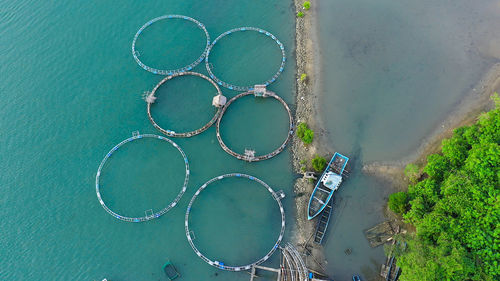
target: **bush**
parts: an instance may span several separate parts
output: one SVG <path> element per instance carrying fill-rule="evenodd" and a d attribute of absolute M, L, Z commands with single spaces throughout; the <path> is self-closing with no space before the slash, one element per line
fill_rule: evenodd
<path fill-rule="evenodd" d="M 405 176 L 409 179 L 410 182 L 415 183 L 419 177 L 420 175 L 420 170 L 418 166 L 416 164 L 410 163 L 405 167 L 404 172 Z"/>
<path fill-rule="evenodd" d="M 309 10 L 311 5 L 309 1 L 305 1 L 303 4 L 303 6 L 305 10 Z"/>
<path fill-rule="evenodd" d="M 314 131 L 311 130 L 306 123 L 299 123 L 297 127 L 297 135 L 305 144 L 309 144 L 312 143 L 314 136 Z"/>
<path fill-rule="evenodd" d="M 307 74 L 303 73 L 302 75 L 301 73 L 300 80 L 301 82 L 305 81 L 307 78 Z"/>
<path fill-rule="evenodd" d="M 304 13 L 301 11 L 300 10 L 297 14 L 297 16 L 301 18 L 304 17 Z"/>
<path fill-rule="evenodd" d="M 500 104 L 496 102 L 495 109 L 481 115 L 476 123 L 470 126 L 458 128 L 450 139 L 443 141 L 442 154 L 433 154 L 428 157 L 428 161 L 422 171 L 430 176 L 408 187 L 408 195 L 401 192 L 390 195 L 388 205 L 396 213 L 404 213 L 403 218 L 414 226 L 415 233 L 403 236 L 408 246 L 398 259 L 397 264 L 401 269 L 400 280 L 444 280 L 465 281 L 476 280 L 485 281 L 500 280 L 498 228 L 500 215 L 498 204 L 500 180 L 499 174 L 500 160 Z"/>
<path fill-rule="evenodd" d="M 311 161 L 312 163 L 313 169 L 317 171 L 317 172 L 321 172 L 325 169 L 327 164 L 327 160 L 324 158 L 320 156 L 315 156 Z"/>
<path fill-rule="evenodd" d="M 405 214 L 408 208 L 408 197 L 406 192 L 398 192 L 390 195 L 389 198 L 388 204 L 390 209 L 394 212 L 398 214 Z"/>
<path fill-rule="evenodd" d="M 309 129 L 304 132 L 304 138 L 303 136 L 302 140 L 305 144 L 309 144 L 312 143 L 314 136 L 314 132 L 311 130 Z"/>

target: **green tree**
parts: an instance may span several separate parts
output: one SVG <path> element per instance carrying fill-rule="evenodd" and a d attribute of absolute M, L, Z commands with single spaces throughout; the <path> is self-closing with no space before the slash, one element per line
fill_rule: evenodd
<path fill-rule="evenodd" d="M 317 172 L 321 172 L 325 169 L 327 165 L 327 160 L 324 158 L 320 156 L 316 155 L 311 161 L 314 170 L 316 170 Z"/>
<path fill-rule="evenodd" d="M 489 112 L 481 115 L 476 124 L 456 129 L 452 137 L 443 141 L 441 154 L 429 155 L 427 164 L 422 170 L 429 176 L 408 186 L 408 193 L 398 192 L 389 197 L 389 207 L 396 212 L 403 213 L 403 219 L 414 226 L 416 231 L 403 236 L 408 246 L 397 259 L 397 264 L 403 269 L 399 280 L 500 280 L 500 206 L 498 202 L 500 194 L 500 103 L 496 97 L 496 107 Z M 413 171 L 415 167 L 407 169 Z"/>
<path fill-rule="evenodd" d="M 314 132 L 310 129 L 309 128 L 307 124 L 302 122 L 298 124 L 296 133 L 299 138 L 306 144 L 308 144 L 312 143 L 314 136 Z"/>
<path fill-rule="evenodd" d="M 311 5 L 310 1 L 305 1 L 303 4 L 303 6 L 305 10 L 309 10 L 311 6 Z"/>
<path fill-rule="evenodd" d="M 408 205 L 408 197 L 406 192 L 396 192 L 398 193 L 391 194 L 389 197 L 388 205 L 390 209 L 394 212 L 399 214 L 403 214 L 407 211 Z"/>
<path fill-rule="evenodd" d="M 300 10 L 297 14 L 297 17 L 301 17 L 300 18 L 304 17 L 305 14 L 301 11 Z"/>
<path fill-rule="evenodd" d="M 405 166 L 404 172 L 405 176 L 413 183 L 416 182 L 420 175 L 420 170 L 418 166 L 415 164 L 411 163 Z"/>

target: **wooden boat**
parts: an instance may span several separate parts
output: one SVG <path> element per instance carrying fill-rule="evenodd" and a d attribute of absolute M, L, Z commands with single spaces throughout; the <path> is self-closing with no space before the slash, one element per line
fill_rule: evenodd
<path fill-rule="evenodd" d="M 180 277 L 180 275 L 174 266 L 170 261 L 168 261 L 164 264 L 163 269 L 169 280 L 173 280 L 179 277 Z"/>
<path fill-rule="evenodd" d="M 327 206 L 324 209 L 321 214 L 318 221 L 315 234 L 314 241 L 317 244 L 321 244 L 325 235 L 329 222 L 331 214 L 333 203 L 333 198 L 331 198 L 328 202 Z"/>
<path fill-rule="evenodd" d="M 325 170 L 316 185 L 310 198 L 308 206 L 308 220 L 312 219 L 322 212 L 332 197 L 334 192 L 338 189 L 342 181 L 342 175 L 349 158 L 340 154 L 336 152 L 328 164 Z"/>

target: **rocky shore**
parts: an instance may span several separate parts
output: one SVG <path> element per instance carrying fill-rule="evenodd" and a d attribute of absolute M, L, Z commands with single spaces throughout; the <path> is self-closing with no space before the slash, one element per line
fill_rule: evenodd
<path fill-rule="evenodd" d="M 294 0 L 296 12 L 303 11 L 305 15 L 303 18 L 297 17 L 296 22 L 296 97 L 295 124 L 302 122 L 306 122 L 315 133 L 313 143 L 306 145 L 295 135 L 292 140 L 292 156 L 293 168 L 295 172 L 301 174 L 301 169 L 304 165 L 310 170 L 310 160 L 316 155 L 326 156 L 328 152 L 326 137 L 324 133 L 325 132 L 316 116 L 318 116 L 319 95 L 318 86 L 320 71 L 319 66 L 317 36 L 315 21 L 315 16 L 317 7 L 313 4 L 310 10 L 303 10 L 303 0 Z M 325 272 L 326 262 L 322 251 L 322 247 L 312 244 L 312 235 L 314 234 L 315 226 L 313 222 L 307 220 L 307 208 L 309 197 L 314 187 L 307 179 L 300 178 L 295 181 L 294 185 L 296 212 L 296 228 L 293 239 L 295 243 L 301 251 L 305 251 L 310 254 L 306 259 L 307 265 L 310 269 L 320 272 Z M 301 74 L 306 74 L 307 78 L 302 82 L 300 78 Z"/>

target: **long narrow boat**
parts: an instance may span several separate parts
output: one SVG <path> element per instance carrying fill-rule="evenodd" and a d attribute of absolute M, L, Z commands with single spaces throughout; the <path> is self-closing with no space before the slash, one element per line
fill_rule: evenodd
<path fill-rule="evenodd" d="M 318 181 L 314 189 L 308 204 L 308 220 L 310 220 L 317 216 L 326 206 L 332 197 L 334 192 L 338 189 L 342 181 L 342 175 L 349 158 L 340 154 L 336 152 L 328 164 L 322 175 Z"/>
<path fill-rule="evenodd" d="M 321 244 L 325 235 L 329 222 L 331 214 L 333 202 L 333 198 L 331 198 L 328 202 L 327 206 L 326 206 L 322 212 L 320 217 L 319 217 L 317 225 L 315 234 L 314 241 L 317 244 Z"/>

